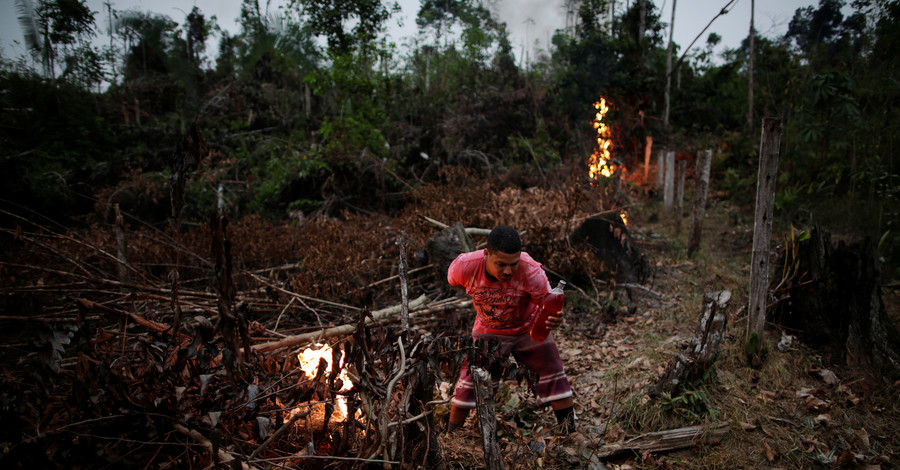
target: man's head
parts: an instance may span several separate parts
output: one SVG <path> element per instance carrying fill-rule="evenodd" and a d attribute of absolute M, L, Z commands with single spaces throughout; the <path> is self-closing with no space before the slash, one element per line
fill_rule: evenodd
<path fill-rule="evenodd" d="M 488 277 L 503 282 L 510 280 L 518 267 L 521 249 L 521 240 L 517 231 L 513 228 L 509 226 L 497 226 L 492 230 L 488 236 L 488 243 L 485 251 L 486 267 L 486 273 Z"/>

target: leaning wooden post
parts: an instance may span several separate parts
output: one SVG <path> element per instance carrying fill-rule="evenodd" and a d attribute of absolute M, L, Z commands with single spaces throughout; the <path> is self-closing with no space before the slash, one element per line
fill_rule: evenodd
<path fill-rule="evenodd" d="M 675 151 L 668 151 L 666 156 L 665 167 L 664 207 L 666 214 L 671 214 L 673 209 L 675 170 L 674 166 L 675 158 Z"/>
<path fill-rule="evenodd" d="M 470 371 L 474 382 L 476 394 L 476 413 L 481 431 L 485 464 L 485 468 L 489 470 L 504 470 L 505 467 L 498 443 L 496 424 L 496 415 L 493 398 L 492 378 L 487 371 L 479 367 L 471 367 Z"/>
<path fill-rule="evenodd" d="M 699 248 L 702 230 L 703 220 L 705 216 L 705 208 L 708 192 L 710 178 L 712 151 L 707 150 L 698 153 L 696 172 L 695 190 L 693 200 L 693 211 L 691 232 L 689 236 L 688 251 L 688 257 L 692 256 L 695 251 Z"/>
<path fill-rule="evenodd" d="M 653 136 L 646 136 L 646 142 L 644 150 L 644 173 L 643 180 L 646 185 L 648 179 L 650 162 L 652 150 L 653 140 Z"/>
<path fill-rule="evenodd" d="M 124 225 L 124 219 L 121 213 L 119 203 L 114 203 L 115 227 L 115 234 L 117 246 L 118 276 L 120 282 L 128 282 L 129 278 L 128 270 L 127 249 L 127 242 L 126 233 Z"/>
<path fill-rule="evenodd" d="M 681 230 L 683 214 L 684 198 L 684 189 L 686 168 L 687 162 L 683 160 L 677 162 L 676 166 L 677 168 L 677 174 L 676 178 L 677 182 L 676 186 L 675 209 L 675 224 L 676 234 L 680 234 Z"/>
<path fill-rule="evenodd" d="M 765 325 L 768 298 L 770 241 L 773 219 L 774 201 L 777 179 L 777 168 L 783 125 L 780 118 L 763 118 L 760 152 L 751 263 L 749 296 L 748 339 L 746 351 L 754 364 L 760 362 L 765 348 L 763 333 Z"/>

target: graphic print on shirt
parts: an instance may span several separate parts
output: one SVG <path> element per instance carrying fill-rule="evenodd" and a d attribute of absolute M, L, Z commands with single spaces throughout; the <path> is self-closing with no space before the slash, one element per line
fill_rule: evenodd
<path fill-rule="evenodd" d="M 512 288 L 499 288 L 477 287 L 470 293 L 476 306 L 480 308 L 484 327 L 501 329 L 519 326 L 528 318 L 520 318 L 522 312 L 527 310 L 520 307 L 528 301 L 528 293 Z"/>

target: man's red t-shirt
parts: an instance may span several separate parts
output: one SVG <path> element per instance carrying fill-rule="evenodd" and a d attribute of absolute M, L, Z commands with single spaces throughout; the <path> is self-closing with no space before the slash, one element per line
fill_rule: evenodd
<path fill-rule="evenodd" d="M 473 332 L 492 334 L 517 335 L 528 331 L 544 297 L 551 289 L 548 278 L 542 269 L 542 265 L 525 252 L 521 252 L 519 263 L 512 278 L 507 282 L 491 281 L 487 278 L 486 269 L 485 250 L 460 254 L 451 264 L 448 271 L 448 281 L 450 285 L 464 287 L 467 294 L 472 297 L 477 316 L 473 328 Z"/>

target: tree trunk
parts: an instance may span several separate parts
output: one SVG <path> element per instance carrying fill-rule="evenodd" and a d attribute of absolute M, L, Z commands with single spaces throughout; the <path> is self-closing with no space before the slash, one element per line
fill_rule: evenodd
<path fill-rule="evenodd" d="M 755 35 L 754 26 L 755 4 L 755 0 L 751 0 L 751 7 L 750 28 L 749 32 L 750 36 L 749 47 L 748 70 L 748 111 L 747 120 L 748 130 L 752 133 L 754 103 L 753 102 L 754 63 Z"/>
<path fill-rule="evenodd" d="M 669 27 L 669 40 L 667 56 L 666 81 L 665 94 L 664 128 L 668 133 L 670 109 L 670 99 L 672 68 L 672 56 L 674 52 L 673 34 L 674 30 L 674 23 L 676 7 L 676 0 L 673 0 L 671 20 Z"/>
<path fill-rule="evenodd" d="M 643 179 L 646 185 L 649 175 L 649 169 L 652 150 L 653 140 L 653 136 L 646 136 L 646 142 L 644 150 L 644 177 Z"/>

